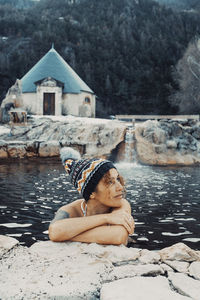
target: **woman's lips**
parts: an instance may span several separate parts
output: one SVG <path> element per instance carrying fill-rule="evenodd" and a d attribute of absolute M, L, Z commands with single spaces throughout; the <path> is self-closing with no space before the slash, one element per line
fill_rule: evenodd
<path fill-rule="evenodd" d="M 121 198 L 122 196 L 122 194 L 118 194 L 120 195 L 117 195 L 113 198 Z"/>

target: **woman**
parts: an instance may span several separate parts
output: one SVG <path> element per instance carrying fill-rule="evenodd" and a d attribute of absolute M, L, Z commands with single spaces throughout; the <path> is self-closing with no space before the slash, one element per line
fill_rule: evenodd
<path fill-rule="evenodd" d="M 106 244 L 127 244 L 128 235 L 134 233 L 134 221 L 131 215 L 131 208 L 128 202 L 123 198 L 124 190 L 124 183 L 122 178 L 119 174 L 112 162 L 104 159 L 80 159 L 80 155 L 76 150 L 66 147 L 61 149 L 61 158 L 66 171 L 70 176 L 71 181 L 74 186 L 81 194 L 83 198 L 61 207 L 57 212 L 49 227 L 49 236 L 52 241 L 58 242 L 70 240 L 80 242 Z"/>

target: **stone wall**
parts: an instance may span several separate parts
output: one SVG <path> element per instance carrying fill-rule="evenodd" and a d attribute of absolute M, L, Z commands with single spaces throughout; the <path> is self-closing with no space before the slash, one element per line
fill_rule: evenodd
<path fill-rule="evenodd" d="M 28 122 L 27 126 L 13 126 L 10 131 L 9 134 L 4 131 L 2 135 L 0 135 L 0 158 L 49 157 L 59 157 L 59 152 L 61 147 L 68 146 L 78 149 L 84 157 L 91 157 L 96 156 L 105 157 L 109 157 L 110 153 L 117 147 L 117 145 L 123 141 L 126 128 L 125 124 L 121 122 L 108 120 L 85 118 L 67 117 L 40 117 L 38 118 L 34 117 Z"/>
<path fill-rule="evenodd" d="M 97 156 L 109 158 L 110 156 L 118 161 L 124 159 L 124 152 L 126 151 L 125 142 L 125 136 L 127 124 L 123 122 L 112 120 L 71 117 L 32 117 L 29 121 L 27 126 L 13 126 L 10 132 L 6 134 L 4 130 L 2 135 L 0 129 L 0 158 L 48 157 L 58 157 L 60 148 L 64 146 L 68 146 L 76 148 L 85 157 L 90 157 Z M 136 147 L 136 155 L 138 162 L 149 165 L 200 165 L 200 122 L 197 120 L 181 120 L 167 120 L 155 121 L 151 120 L 144 122 L 136 123 L 135 128 L 132 132 L 135 137 L 132 147 Z"/>
<path fill-rule="evenodd" d="M 16 239 L 4 236 L 0 236 L 0 255 L 1 259 L 0 276 L 1 287 L 0 290 L 0 296 L 1 300 L 12 299 L 59 299 L 78 300 L 82 299 L 93 300 L 133 300 L 144 300 L 148 299 L 157 300 L 199 300 L 200 290 L 200 252 L 192 249 L 182 243 L 179 243 L 159 251 L 150 251 L 145 249 L 129 248 L 122 245 L 120 246 L 89 244 L 70 242 L 55 243 L 50 241 L 41 242 L 37 242 L 29 248 L 20 245 Z"/>
<path fill-rule="evenodd" d="M 135 130 L 136 146 L 138 161 L 145 164 L 152 165 L 194 165 L 200 164 L 200 122 L 197 120 L 170 120 L 152 121 L 150 120 L 143 123 L 138 123 Z"/>

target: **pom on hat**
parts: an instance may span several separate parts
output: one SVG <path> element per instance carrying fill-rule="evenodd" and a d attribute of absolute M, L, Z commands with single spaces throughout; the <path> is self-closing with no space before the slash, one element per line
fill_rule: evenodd
<path fill-rule="evenodd" d="M 70 159 L 74 160 L 78 160 L 81 159 L 80 153 L 72 148 L 68 147 L 65 147 L 61 149 L 60 152 L 60 157 L 62 161 L 63 165 L 64 164 L 66 160 Z"/>

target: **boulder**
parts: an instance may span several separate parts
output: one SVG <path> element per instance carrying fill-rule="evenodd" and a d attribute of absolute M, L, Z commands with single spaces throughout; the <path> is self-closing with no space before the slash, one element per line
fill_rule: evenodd
<path fill-rule="evenodd" d="M 192 135 L 195 139 L 200 140 L 200 127 L 196 125 L 193 127 L 193 130 Z"/>
<path fill-rule="evenodd" d="M 0 235 L 0 258 L 7 252 L 12 249 L 12 248 L 18 244 L 19 244 L 19 241 L 14 238 L 8 236 Z"/>
<path fill-rule="evenodd" d="M 154 251 L 150 251 L 146 249 L 143 249 L 140 256 L 139 261 L 144 264 L 151 264 L 158 263 L 160 260 L 160 254 L 158 252 Z"/>
<path fill-rule="evenodd" d="M 40 157 L 50 157 L 59 156 L 60 150 L 60 146 L 59 142 L 55 140 L 53 140 L 46 142 L 42 142 L 39 144 L 39 148 L 38 153 Z"/>
<path fill-rule="evenodd" d="M 149 126 L 149 125 L 151 121 L 147 121 L 143 131 L 143 137 L 147 139 L 147 140 L 156 144 L 161 144 L 165 142 L 166 140 L 166 135 L 165 131 L 158 127 L 153 125 L 157 125 L 157 121 L 152 125 L 154 126 Z"/>
<path fill-rule="evenodd" d="M 159 251 L 160 256 L 162 261 L 173 260 L 190 262 L 195 261 L 200 261 L 200 256 L 197 252 L 193 250 L 183 243 L 178 243 L 170 247 L 165 248 Z"/>
<path fill-rule="evenodd" d="M 143 123 L 136 124 L 135 134 L 136 142 L 137 157 L 139 162 L 146 164 L 153 165 L 191 165 L 200 164 L 200 140 L 198 139 L 200 128 L 200 122 L 188 123 L 179 123 L 175 120 L 163 121 L 154 121 L 150 120 Z"/>
<path fill-rule="evenodd" d="M 25 143 L 22 143 L 16 142 L 14 143 L 10 143 L 7 145 L 7 149 L 8 157 L 17 158 L 22 158 L 26 157 L 26 152 L 25 145 L 26 147 Z"/>
<path fill-rule="evenodd" d="M 2 235 L 0 235 L 0 248 L 3 248 L 8 250 L 12 249 L 15 245 L 19 244 L 19 241 L 14 238 L 8 236 Z"/>
<path fill-rule="evenodd" d="M 30 127 L 28 126 L 23 126 L 17 125 L 19 126 L 12 126 L 11 129 L 11 133 L 12 137 L 16 139 L 16 138 L 21 137 L 26 134 L 30 131 Z"/>
<path fill-rule="evenodd" d="M 177 141 L 175 140 L 168 140 L 166 143 L 167 148 L 172 149 L 176 149 L 177 147 Z"/>
<path fill-rule="evenodd" d="M 164 270 L 163 271 L 168 274 L 168 272 L 174 272 L 173 268 L 172 268 L 168 265 L 164 263 L 163 263 L 159 265 L 161 266 L 160 267 Z"/>
<path fill-rule="evenodd" d="M 175 137 L 177 137 L 181 136 L 183 131 L 183 127 L 176 121 L 175 122 L 171 122 L 171 135 Z"/>
<path fill-rule="evenodd" d="M 46 241 L 44 242 L 40 242 L 36 243 L 31 246 L 30 251 L 36 253 L 45 257 L 50 257 L 56 253 L 61 256 L 65 254 L 67 256 L 77 256 L 86 253 L 104 260 L 104 261 L 108 261 L 115 264 L 122 261 L 130 261 L 138 259 L 140 255 L 140 249 L 128 248 L 123 245 L 117 246 L 110 245 L 104 246 L 93 243 L 91 244 L 74 242 L 74 243 L 69 242 L 61 243 L 54 243 L 50 241 Z"/>
<path fill-rule="evenodd" d="M 183 295 L 191 298 L 194 300 L 199 300 L 200 292 L 200 281 L 198 280 L 196 280 L 184 274 L 178 273 L 169 273 L 169 279 L 172 285 L 179 293 Z"/>
<path fill-rule="evenodd" d="M 37 245 L 33 245 L 28 251 L 20 248 L 12 253 L 10 257 L 5 258 L 1 267 L 2 272 L 0 276 L 1 287 L 0 292 L 0 298 L 3 299 L 58 299 L 95 299 L 101 286 L 102 281 L 110 272 L 112 268 L 112 264 L 103 259 L 99 259 L 89 251 L 87 246 L 87 253 L 80 243 L 65 243 L 41 242 Z"/>
<path fill-rule="evenodd" d="M 8 156 L 7 149 L 5 147 L 1 147 L 0 150 L 0 158 L 5 159 L 3 158 L 8 158 Z"/>
<path fill-rule="evenodd" d="M 200 261 L 194 261 L 196 262 L 192 262 L 189 268 L 189 272 L 190 276 L 192 276 L 196 279 L 200 280 Z"/>
<path fill-rule="evenodd" d="M 181 273 L 186 273 L 188 272 L 189 264 L 188 262 L 182 261 L 174 261 L 166 260 L 165 263 L 166 264 L 172 268 L 174 270 Z"/>
<path fill-rule="evenodd" d="M 38 151 L 40 143 L 36 141 L 27 141 L 26 144 L 26 156 L 29 157 L 34 157 L 38 156 Z"/>
<path fill-rule="evenodd" d="M 181 295 L 171 290 L 167 279 L 161 276 L 155 277 L 157 278 L 152 277 L 146 278 L 148 277 L 138 277 L 122 279 L 109 283 L 105 283 L 102 287 L 100 295 L 100 300 L 130 300 L 137 299 L 144 300 L 148 299 L 157 300 L 187 300 L 191 299 Z"/>
<path fill-rule="evenodd" d="M 130 264 L 119 266 L 115 267 L 111 273 L 109 275 L 108 280 L 112 281 L 118 279 L 137 276 L 155 276 L 162 275 L 164 274 L 164 270 L 158 265 L 154 264 L 136 265 L 130 263 Z"/>

